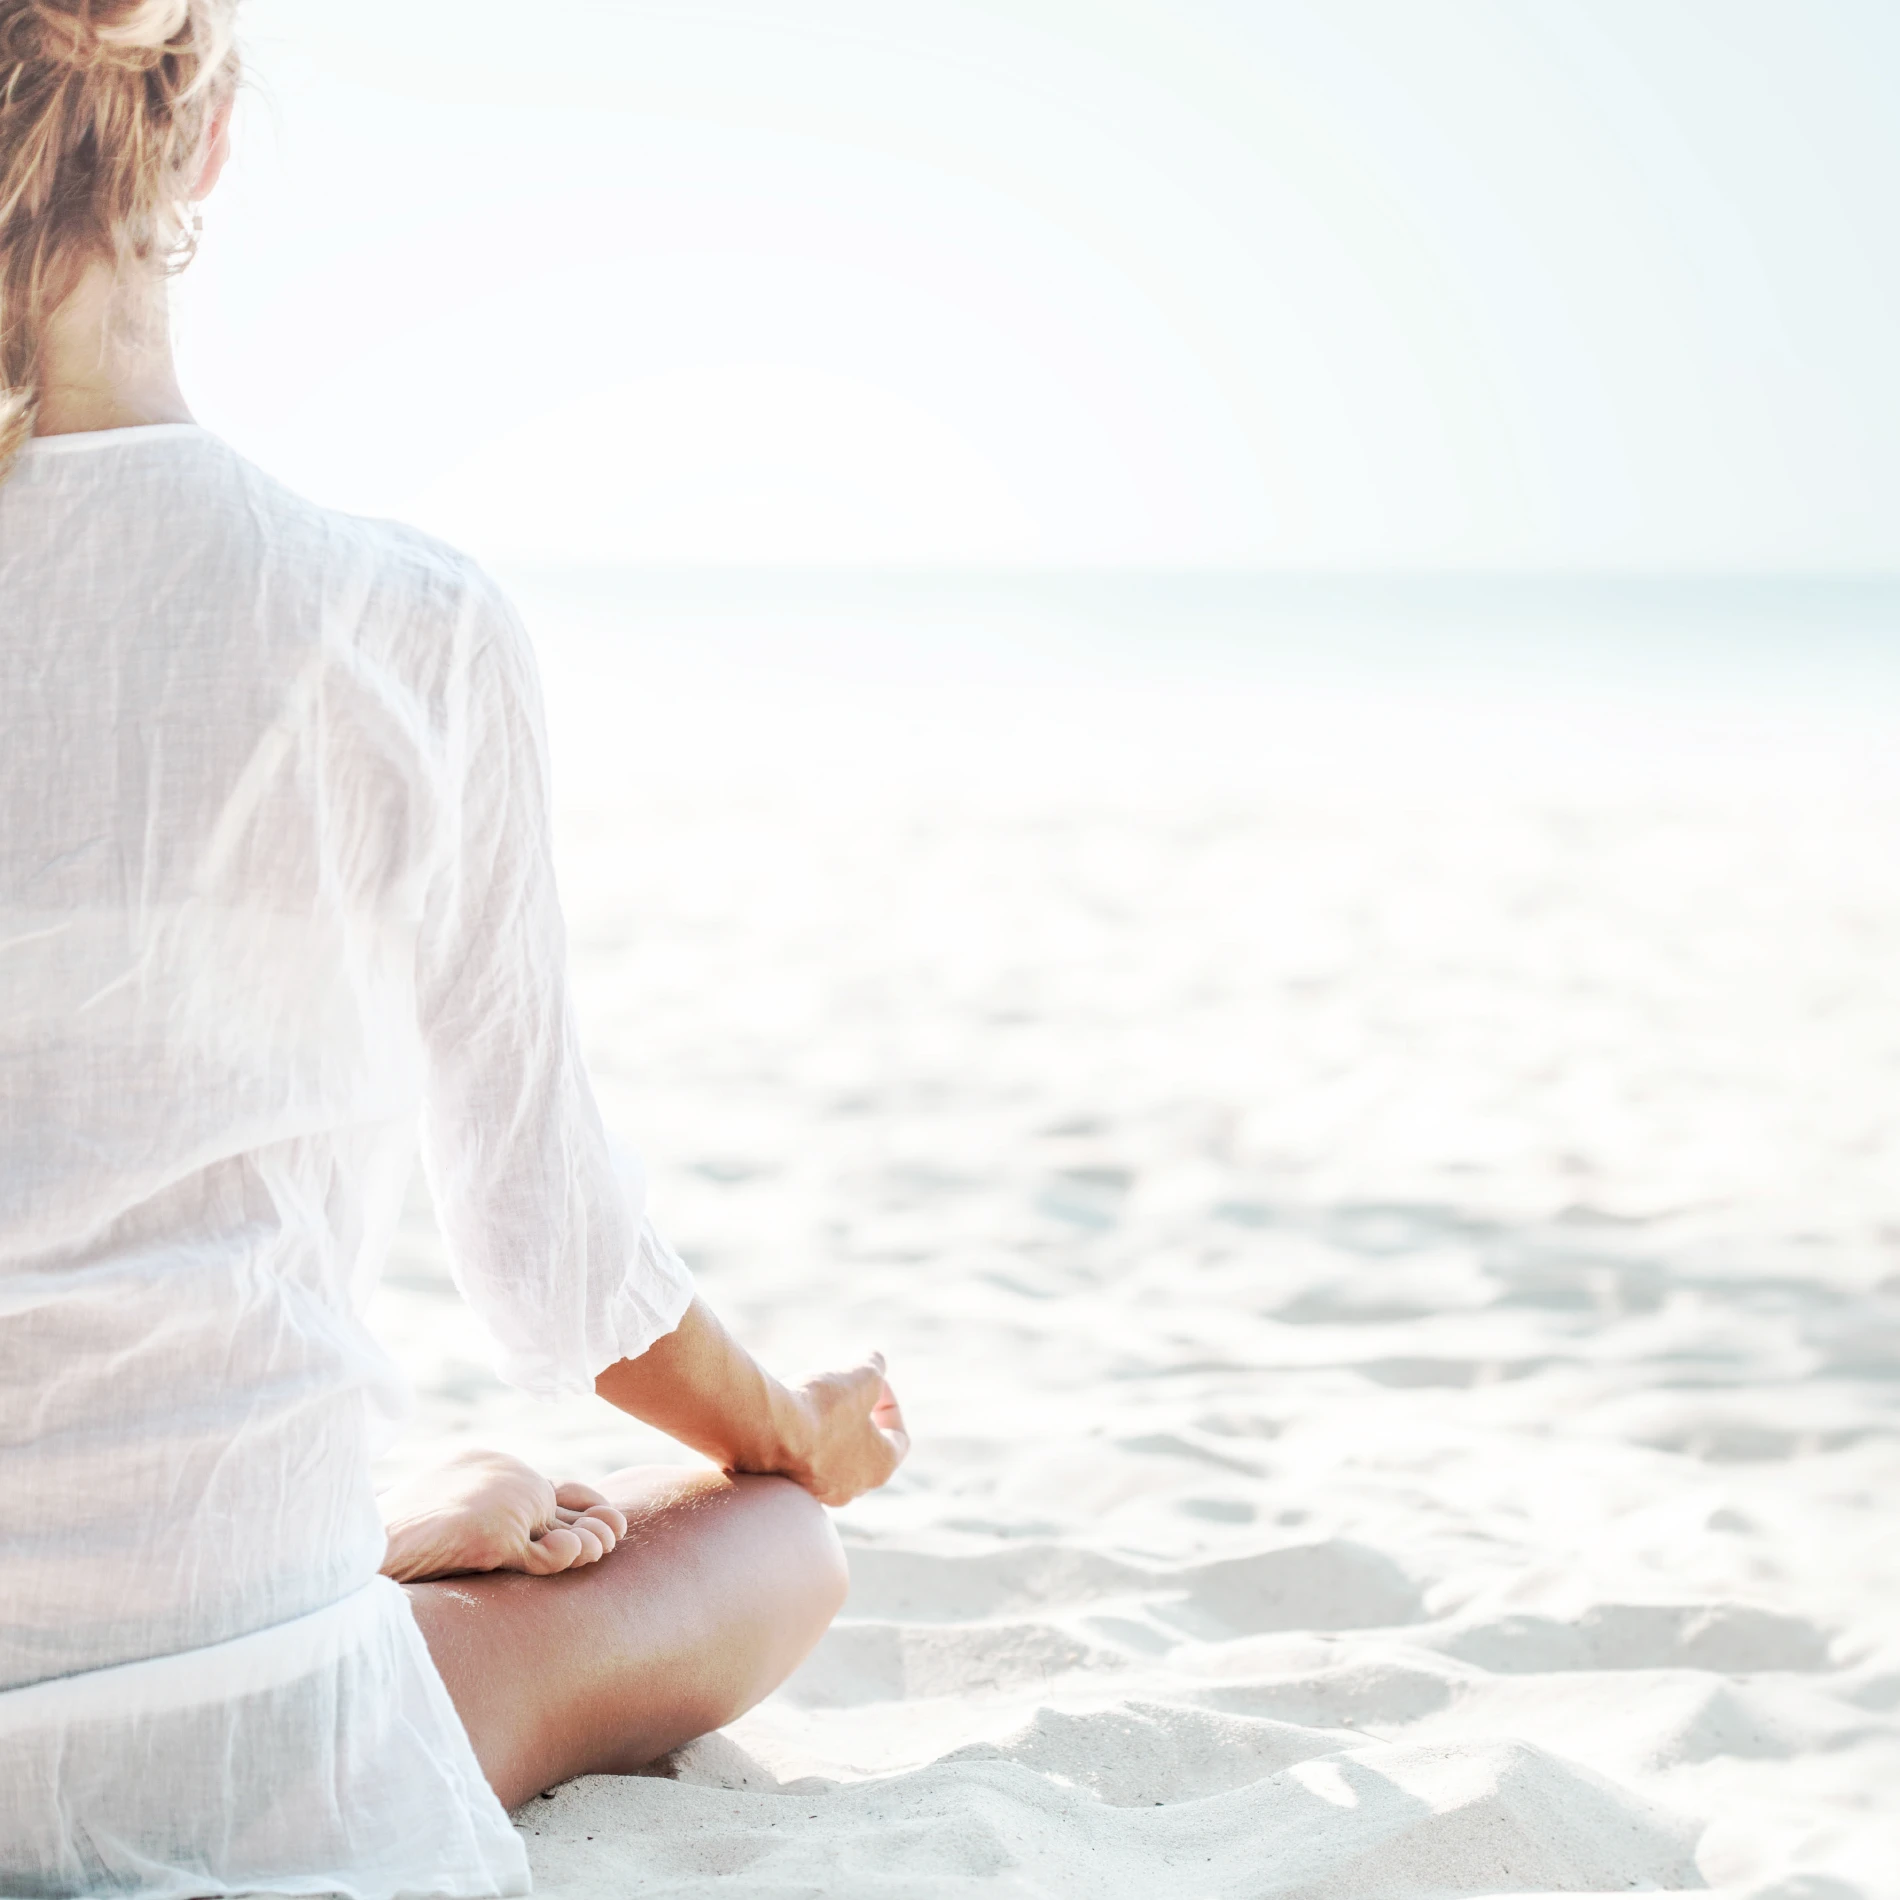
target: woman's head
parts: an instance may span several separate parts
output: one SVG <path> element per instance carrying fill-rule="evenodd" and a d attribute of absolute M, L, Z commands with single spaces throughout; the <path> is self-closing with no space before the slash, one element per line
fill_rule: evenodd
<path fill-rule="evenodd" d="M 189 204 L 213 155 L 209 149 L 237 76 L 232 30 L 236 0 L 0 0 L 0 478 L 34 429 L 47 324 L 92 266 L 160 275 L 185 261 L 193 238 Z"/>

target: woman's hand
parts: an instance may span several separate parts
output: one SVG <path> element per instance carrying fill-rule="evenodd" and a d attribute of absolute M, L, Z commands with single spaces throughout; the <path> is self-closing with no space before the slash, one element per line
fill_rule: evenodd
<path fill-rule="evenodd" d="M 546 1576 L 595 1562 L 612 1550 L 627 1529 L 623 1515 L 588 1486 L 570 1483 L 558 1486 L 519 1460 L 498 1452 L 473 1450 L 384 1492 L 379 1498 L 388 1539 L 382 1573 L 400 1582 L 415 1582 L 448 1575 L 506 1569 Z"/>
<path fill-rule="evenodd" d="M 908 1452 L 909 1439 L 898 1403 L 886 1378 L 884 1357 L 876 1352 L 861 1366 L 813 1378 L 792 1389 L 796 1421 L 785 1428 L 786 1456 L 772 1468 L 798 1481 L 825 1505 L 842 1505 L 889 1480 Z"/>
<path fill-rule="evenodd" d="M 885 1374 L 883 1355 L 874 1353 L 863 1364 L 788 1387 L 773 1378 L 734 1340 L 705 1301 L 695 1297 L 677 1327 L 638 1356 L 607 1367 L 595 1381 L 598 1395 L 735 1472 L 787 1476 L 827 1505 L 840 1505 L 888 1481 L 909 1450 L 909 1436 Z"/>

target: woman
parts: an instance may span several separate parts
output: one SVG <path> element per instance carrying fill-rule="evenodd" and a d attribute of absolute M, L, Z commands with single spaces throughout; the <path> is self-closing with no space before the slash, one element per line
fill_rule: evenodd
<path fill-rule="evenodd" d="M 907 1445 L 880 1361 L 787 1389 L 729 1339 L 642 1213 L 639 1180 L 611 1159 L 574 1037 L 549 849 L 544 748 L 531 657 L 509 606 L 471 562 L 414 533 L 309 507 L 191 423 L 170 365 L 163 285 L 224 162 L 235 73 L 229 0 L 0 0 L 0 1430 L 0 1892 L 34 1894 L 282 1892 L 477 1895 L 525 1891 L 525 1858 L 503 1809 L 570 1774 L 631 1769 L 740 1712 L 785 1678 L 839 1607 L 846 1572 L 823 1510 L 887 1479 Z M 357 1317 L 395 1220 L 417 1127 L 459 1284 L 495 1336 L 505 1376 L 533 1392 L 593 1391 L 711 1457 L 719 1470 L 628 1469 L 592 1489 L 562 1488 L 500 1454 L 473 1454 L 377 1502 L 368 1467 L 404 1402 L 400 1381 Z"/>

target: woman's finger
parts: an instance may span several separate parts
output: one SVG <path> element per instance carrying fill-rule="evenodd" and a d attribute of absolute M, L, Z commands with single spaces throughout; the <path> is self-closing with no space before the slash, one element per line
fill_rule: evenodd
<path fill-rule="evenodd" d="M 904 1460 L 910 1449 L 910 1436 L 898 1402 L 888 1382 L 883 1387 L 881 1397 L 871 1412 L 871 1422 L 880 1432 L 893 1452 L 893 1469 Z"/>
<path fill-rule="evenodd" d="M 865 1363 L 846 1371 L 832 1376 L 852 1405 L 862 1413 L 867 1413 L 878 1402 L 880 1394 L 887 1390 L 882 1354 L 873 1354 Z"/>

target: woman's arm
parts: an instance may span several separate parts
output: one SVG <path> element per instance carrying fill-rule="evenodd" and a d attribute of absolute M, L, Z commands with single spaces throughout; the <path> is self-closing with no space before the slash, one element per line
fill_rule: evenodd
<path fill-rule="evenodd" d="M 638 1356 L 611 1364 L 595 1381 L 599 1396 L 735 1472 L 783 1475 L 798 1482 L 824 1504 L 840 1505 L 888 1480 L 908 1451 L 909 1438 L 879 1355 L 850 1370 L 824 1375 L 793 1388 L 773 1378 L 733 1339 L 703 1300 L 695 1297 L 679 1325 Z"/>

